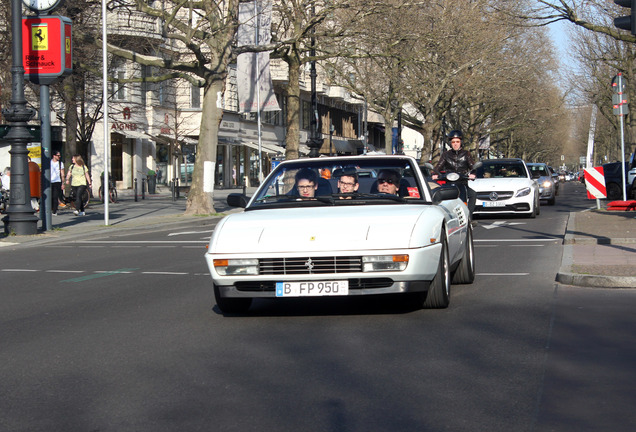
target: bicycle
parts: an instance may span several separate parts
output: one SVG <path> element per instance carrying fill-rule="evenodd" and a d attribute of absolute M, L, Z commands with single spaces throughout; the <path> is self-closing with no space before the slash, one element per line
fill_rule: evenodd
<path fill-rule="evenodd" d="M 117 203 L 117 191 L 115 187 L 114 183 L 109 177 L 109 202 L 113 203 Z M 102 179 L 102 184 L 100 185 L 98 193 L 99 193 L 99 198 L 102 203 L 104 202 L 104 194 L 103 181 Z"/>

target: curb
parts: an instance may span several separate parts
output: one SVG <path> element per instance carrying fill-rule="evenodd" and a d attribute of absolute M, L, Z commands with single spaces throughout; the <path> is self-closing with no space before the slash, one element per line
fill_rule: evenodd
<path fill-rule="evenodd" d="M 632 238 L 627 239 L 609 238 L 577 238 L 566 226 L 566 234 L 564 240 L 564 246 L 561 267 L 558 272 L 555 280 L 561 284 L 585 287 L 598 288 L 636 288 L 636 277 L 626 276 L 613 276 L 581 274 L 571 272 L 573 261 L 573 249 L 574 245 L 605 244 L 631 244 L 636 243 L 636 239 Z M 567 226 L 574 225 L 576 213 L 570 211 Z"/>

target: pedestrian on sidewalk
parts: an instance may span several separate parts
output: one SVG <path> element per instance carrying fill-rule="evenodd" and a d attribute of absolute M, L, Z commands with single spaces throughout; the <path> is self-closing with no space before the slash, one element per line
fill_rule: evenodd
<path fill-rule="evenodd" d="M 78 153 L 72 157 L 72 164 L 69 168 L 66 179 L 66 184 L 70 184 L 75 198 L 75 206 L 76 210 L 74 211 L 74 215 L 85 216 L 84 205 L 82 198 L 86 188 L 92 185 L 90 176 L 82 157 Z"/>
<path fill-rule="evenodd" d="M 51 207 L 52 215 L 57 215 L 59 200 L 63 193 L 64 187 L 63 179 L 65 178 L 64 165 L 61 159 L 61 155 L 59 151 L 57 151 L 52 155 L 50 172 L 51 180 Z"/>

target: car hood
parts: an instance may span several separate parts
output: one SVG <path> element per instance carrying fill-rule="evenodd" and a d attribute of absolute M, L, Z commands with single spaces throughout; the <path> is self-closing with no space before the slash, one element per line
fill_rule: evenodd
<path fill-rule="evenodd" d="M 439 209 L 429 205 L 397 205 L 369 206 L 355 207 L 309 207 L 298 209 L 277 209 L 248 211 L 227 216 L 216 228 L 210 243 L 209 253 L 278 253 L 308 251 L 321 251 L 389 249 L 412 248 L 411 237 L 417 221 L 430 215 L 431 226 L 439 225 L 441 214 Z"/>
<path fill-rule="evenodd" d="M 491 178 L 487 179 L 477 179 L 470 183 L 470 188 L 478 192 L 505 191 L 515 191 L 525 187 L 532 186 L 534 182 L 527 178 Z"/>

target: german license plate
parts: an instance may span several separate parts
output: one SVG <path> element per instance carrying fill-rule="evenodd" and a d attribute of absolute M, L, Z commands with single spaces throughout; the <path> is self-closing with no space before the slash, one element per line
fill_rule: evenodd
<path fill-rule="evenodd" d="M 348 280 L 343 280 L 341 281 L 320 281 L 314 282 L 310 281 L 302 282 L 276 282 L 276 297 L 293 297 L 316 296 L 339 296 L 348 295 Z"/>
<path fill-rule="evenodd" d="M 483 207 L 503 207 L 505 206 L 505 202 L 503 201 L 485 201 L 487 202 L 483 202 Z"/>

